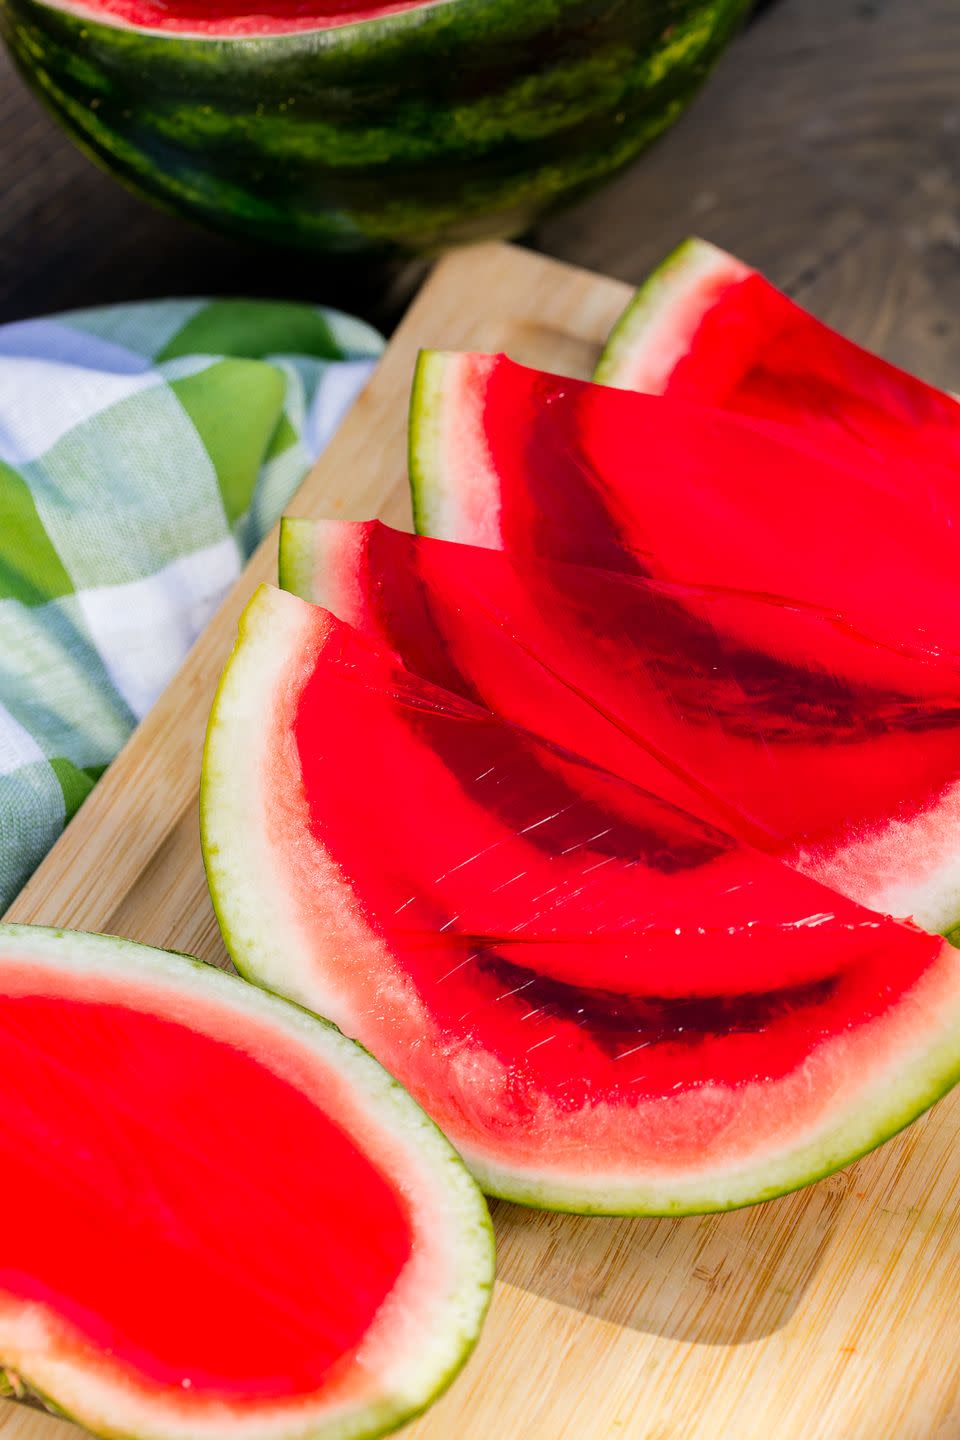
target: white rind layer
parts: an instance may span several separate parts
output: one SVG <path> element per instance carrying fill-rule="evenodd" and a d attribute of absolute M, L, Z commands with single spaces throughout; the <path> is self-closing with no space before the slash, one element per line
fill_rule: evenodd
<path fill-rule="evenodd" d="M 328 610 L 347 623 L 358 624 L 365 605 L 359 573 L 367 543 L 368 523 L 360 523 L 324 518 L 313 520 L 285 518 L 281 521 L 279 547 L 279 576 L 281 588 Z"/>
<path fill-rule="evenodd" d="M 947 787 L 939 799 L 910 820 L 892 819 L 871 835 L 850 841 L 832 855 L 802 852 L 788 859 L 800 871 L 881 914 L 911 919 L 930 934 L 951 933 L 960 923 L 960 782 Z"/>
<path fill-rule="evenodd" d="M 693 237 L 679 246 L 651 275 L 637 293 L 611 333 L 594 372 L 593 381 L 610 387 L 653 394 L 663 393 L 676 366 L 690 350 L 691 344 L 706 311 L 710 309 L 720 290 L 753 274 L 749 266 L 708 242 Z"/>
<path fill-rule="evenodd" d="M 489 453 L 484 429 L 485 379 L 498 357 L 423 350 L 419 358 L 411 396 L 409 468 L 416 529 L 422 534 L 486 548 L 501 549 L 500 514 L 500 482 Z"/>
<path fill-rule="evenodd" d="M 415 1251 L 366 1336 L 356 1364 L 332 1387 L 311 1397 L 238 1404 L 160 1392 L 103 1356 L 94 1368 L 75 1346 L 63 1344 L 63 1322 L 53 1325 L 41 1306 L 0 1306 L 0 1366 L 18 1374 L 34 1389 L 93 1432 L 120 1440 L 364 1440 L 391 1430 L 427 1404 L 458 1371 L 480 1328 L 492 1285 L 493 1255 L 489 1218 L 483 1199 L 450 1147 L 416 1103 L 369 1055 L 334 1028 L 288 1002 L 200 962 L 111 937 L 0 924 L 0 953 L 81 983 L 116 984 L 116 999 L 140 987 L 164 1014 L 205 1032 L 203 1011 L 271 1032 L 280 1042 L 275 1053 L 258 1043 L 253 1058 L 302 1089 L 315 1088 L 316 1102 L 329 1107 L 393 1183 L 401 1187 L 411 1207 Z M 230 1043 L 243 1044 L 243 1025 Z"/>

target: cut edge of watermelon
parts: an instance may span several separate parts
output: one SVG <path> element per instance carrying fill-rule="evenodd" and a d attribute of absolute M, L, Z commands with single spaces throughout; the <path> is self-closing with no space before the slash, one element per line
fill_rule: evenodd
<path fill-rule="evenodd" d="M 485 382 L 499 359 L 494 355 L 423 350 L 418 357 L 410 401 L 408 466 L 415 530 L 434 537 L 491 548 L 500 548 L 500 482 L 493 463 L 483 463 L 489 453 L 484 428 Z M 468 469 L 461 475 L 457 459 L 466 460 Z"/>
<path fill-rule="evenodd" d="M 422 1412 L 451 1383 L 471 1352 L 488 1307 L 493 1278 L 493 1236 L 487 1205 L 447 1140 L 407 1092 L 363 1049 L 328 1022 L 291 1003 L 189 956 L 159 950 L 111 936 L 0 923 L 0 938 L 35 965 L 43 965 L 60 974 L 109 976 L 181 995 L 188 987 L 197 1003 L 205 1002 L 272 1028 L 284 1040 L 342 1076 L 355 1116 L 380 1138 L 380 1161 L 385 1161 L 384 1139 L 396 1162 L 416 1156 L 420 1189 L 445 1197 L 416 1226 L 429 1240 L 428 1249 L 382 1306 L 364 1340 L 364 1368 L 371 1380 L 369 1397 L 309 1397 L 293 1404 L 219 1405 L 208 1415 L 181 1415 L 161 1398 L 134 1385 L 125 1374 L 92 1374 L 89 1362 L 75 1358 L 71 1347 L 36 1360 L 36 1317 L 27 1316 L 19 1352 L 14 1330 L 3 1326 L 3 1364 L 54 1410 L 104 1436 L 127 1440 L 133 1435 L 158 1440 L 274 1440 L 374 1440 Z M 444 1266 L 442 1293 L 438 1293 L 434 1270 Z"/>
<path fill-rule="evenodd" d="M 269 744 L 278 706 L 289 706 L 309 662 L 308 634 L 325 621 L 296 598 L 262 586 L 243 615 L 240 639 L 222 679 L 207 735 L 201 828 L 211 890 L 230 953 L 243 974 L 341 1022 L 349 1034 L 349 999 L 317 967 L 305 917 L 302 921 L 261 817 L 267 813 Z M 960 953 L 944 944 L 931 971 L 912 993 L 902 1023 L 913 1017 L 915 1038 L 898 1044 L 887 1063 L 862 1081 L 845 1108 L 793 1144 L 743 1165 L 637 1179 L 613 1173 L 544 1174 L 490 1161 L 460 1142 L 461 1155 L 488 1193 L 523 1204 L 578 1213 L 676 1215 L 733 1209 L 795 1190 L 852 1162 L 906 1126 L 960 1080 Z M 351 902 L 352 895 L 333 858 L 325 853 L 314 882 L 324 890 L 332 944 L 351 947 L 373 967 L 380 952 L 386 977 L 392 964 L 381 938 Z M 229 781 L 241 756 L 250 757 L 243 787 Z M 234 923 L 223 924 L 228 907 Z"/>
<path fill-rule="evenodd" d="M 785 855 L 786 862 L 830 889 L 838 890 L 872 911 L 911 921 L 930 934 L 951 935 L 960 943 L 960 856 L 949 841 L 960 829 L 960 783 L 952 783 L 924 811 L 905 819 L 891 819 L 880 833 L 850 840 L 829 854 L 819 857 L 802 849 Z M 872 876 L 899 874 L 899 879 L 878 883 Z"/>
<path fill-rule="evenodd" d="M 360 603 L 360 592 L 357 571 L 365 544 L 365 522 L 360 524 L 325 518 L 314 520 L 283 516 L 280 523 L 278 570 L 280 588 L 331 611 L 344 620 L 351 621 Z"/>
<path fill-rule="evenodd" d="M 239 972 L 258 985 L 290 999 L 348 1033 L 341 997 L 331 990 L 319 997 L 313 956 L 283 883 L 283 868 L 274 853 L 263 817 L 269 813 L 272 798 L 265 766 L 274 713 L 281 704 L 289 709 L 304 675 L 290 664 L 325 613 L 299 601 L 284 606 L 285 592 L 261 584 L 240 617 L 237 641 L 223 671 L 210 713 L 203 756 L 200 798 L 201 844 L 211 898 L 225 944 Z M 340 920 L 330 940 L 357 947 L 358 955 L 380 947 L 358 923 L 348 887 L 332 862 L 322 878 L 331 910 Z M 231 778 L 241 755 L 255 766 L 241 788 Z M 252 834 L 251 816 L 263 823 Z M 223 897 L 229 896 L 229 921 Z"/>
<path fill-rule="evenodd" d="M 44 4 L 81 21 L 144 36 L 190 43 L 196 42 L 297 41 L 320 35 L 328 43 L 349 45 L 357 31 L 390 35 L 410 14 L 419 15 L 448 4 L 451 0 L 380 0 L 372 7 L 358 0 L 354 9 L 324 14 L 299 13 L 299 7 L 289 4 L 285 15 L 281 6 L 251 4 L 230 18 L 206 17 L 190 12 L 203 7 L 161 4 L 156 0 L 43 0 Z M 151 3 L 158 10 L 156 16 L 150 13 Z"/>
<path fill-rule="evenodd" d="M 281 588 L 309 600 L 313 600 L 314 573 L 315 521 L 298 517 L 282 516 L 280 523 L 278 549 L 278 579 Z"/>
<path fill-rule="evenodd" d="M 960 783 L 948 786 L 928 808 L 911 819 L 891 819 L 881 832 L 852 840 L 827 853 L 785 848 L 778 858 L 830 889 L 837 890 L 873 911 L 912 921 L 931 934 L 952 935 L 960 941 L 960 857 L 943 839 L 960 832 Z M 360 572 L 369 529 L 381 522 L 347 522 L 326 518 L 314 520 L 285 518 L 281 523 L 279 576 L 282 589 L 327 609 L 346 622 L 361 627 L 367 604 Z M 896 873 L 899 879 L 878 885 L 871 876 Z M 918 856 L 924 857 L 924 865 L 918 869 Z"/>
<path fill-rule="evenodd" d="M 584 1195 L 573 1188 L 547 1184 L 522 1173 L 489 1177 L 482 1162 L 462 1146 L 463 1158 L 484 1191 L 523 1205 L 582 1214 L 624 1214 L 671 1216 L 726 1212 L 768 1201 L 801 1189 L 850 1166 L 907 1128 L 960 1081 L 960 1001 L 955 994 L 946 1036 L 931 1049 L 919 1043 L 915 1056 L 908 1064 L 891 1066 L 889 1075 L 879 1079 L 864 1091 L 854 1109 L 807 1143 L 772 1158 L 765 1166 L 754 1165 L 688 1186 L 681 1195 L 673 1179 L 657 1190 L 617 1192 L 615 1182 L 609 1182 L 601 1201 Z M 890 1095 L 896 1095 L 896 1104 L 889 1104 Z"/>
<path fill-rule="evenodd" d="M 686 354 L 705 313 L 713 306 L 720 292 L 754 274 L 748 265 L 707 241 L 692 236 L 675 249 L 645 280 L 611 332 L 593 374 L 594 381 L 606 386 L 654 394 L 662 394 L 679 360 Z"/>

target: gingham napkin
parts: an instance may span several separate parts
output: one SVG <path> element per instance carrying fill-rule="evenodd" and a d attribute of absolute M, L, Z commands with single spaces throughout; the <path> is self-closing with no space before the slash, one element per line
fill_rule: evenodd
<path fill-rule="evenodd" d="M 9 903 L 172 675 L 249 554 L 282 509 L 368 376 L 382 343 L 375 331 L 339 313 L 283 303 L 193 300 L 160 302 L 87 311 L 0 327 L 0 913 Z"/>

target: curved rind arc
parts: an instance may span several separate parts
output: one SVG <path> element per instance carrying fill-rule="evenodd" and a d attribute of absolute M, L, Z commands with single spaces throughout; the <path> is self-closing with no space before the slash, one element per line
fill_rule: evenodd
<path fill-rule="evenodd" d="M 593 374 L 594 382 L 617 388 L 661 394 L 676 363 L 686 351 L 706 310 L 714 301 L 719 290 L 735 284 L 753 273 L 750 267 L 709 242 L 693 237 L 681 243 L 651 274 L 641 286 L 611 331 Z"/>

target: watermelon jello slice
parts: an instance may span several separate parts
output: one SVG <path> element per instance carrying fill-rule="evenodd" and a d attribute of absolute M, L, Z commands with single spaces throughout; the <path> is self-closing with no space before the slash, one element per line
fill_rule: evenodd
<path fill-rule="evenodd" d="M 486 1204 L 471 1178 L 423 1111 L 359 1046 L 302 1010 L 199 962 L 109 937 L 0 925 L 0 1176 L 0 1371 L 98 1434 L 158 1440 L 358 1440 L 391 1431 L 422 1408 L 453 1378 L 477 1338 L 492 1284 L 493 1250 Z"/>
<path fill-rule="evenodd" d="M 952 502 L 956 486 L 948 483 L 960 467 L 960 406 L 955 399 L 848 340 L 789 299 L 758 272 L 710 243 L 694 238 L 681 245 L 643 285 L 610 336 L 594 375 L 602 384 L 695 401 L 752 417 L 785 422 L 799 434 L 833 452 L 859 446 L 878 464 L 897 457 L 925 470 L 912 473 L 913 488 L 930 483 L 929 466 Z"/>
<path fill-rule="evenodd" d="M 960 609 L 956 604 L 956 576 L 960 571 L 960 528 L 939 524 L 930 509 L 917 513 L 904 496 L 874 484 L 874 475 L 849 453 L 834 463 L 791 444 L 783 427 L 706 407 L 549 376 L 500 357 L 427 353 L 421 359 L 411 412 L 411 479 L 418 530 L 431 535 L 530 556 L 587 564 L 707 592 L 717 587 L 752 592 L 770 601 L 767 610 L 727 608 L 728 639 L 802 668 L 810 663 L 809 630 L 780 621 L 776 609 L 812 610 L 882 644 L 928 653 L 937 667 L 960 655 Z M 843 848 L 847 880 L 832 872 L 829 881 L 898 914 L 915 916 L 931 928 L 946 929 L 960 916 L 960 789 L 947 779 L 938 793 L 910 793 L 884 823 L 853 825 Z M 853 661 L 838 678 L 848 689 L 851 714 L 861 693 L 866 714 L 871 707 L 861 668 Z M 851 818 L 857 814 L 856 790 L 870 779 L 858 765 L 850 770 Z M 712 601 L 700 607 L 706 621 Z"/>
<path fill-rule="evenodd" d="M 861 909 L 661 800 L 405 669 L 397 658 L 319 607 L 264 587 L 249 605 L 210 720 L 204 765 L 202 829 L 208 876 L 227 944 L 243 973 L 330 1018 L 374 1053 L 421 1100 L 492 1194 L 580 1211 L 673 1213 L 730 1207 L 780 1193 L 839 1166 L 903 1125 L 953 1082 L 960 1060 L 960 953 L 935 938 Z"/>
<path fill-rule="evenodd" d="M 910 816 L 916 841 L 924 818 L 944 792 L 960 784 L 960 661 L 901 645 L 883 644 L 812 608 L 792 609 L 752 594 L 718 589 L 707 592 L 611 572 L 408 535 L 375 523 L 285 520 L 281 535 L 281 583 L 396 651 L 408 669 L 723 827 L 872 907 L 914 918 L 931 930 L 946 929 L 960 921 L 954 889 L 925 895 L 930 854 L 913 857 L 897 831 Z M 948 859 L 960 845 L 960 823 L 939 835 Z M 873 836 L 872 866 L 863 868 L 864 836 Z"/>
<path fill-rule="evenodd" d="M 840 613 L 877 635 L 913 635 L 960 652 L 960 613 L 954 599 L 960 561 L 960 527 L 944 523 L 942 502 L 921 496 L 916 469 L 896 462 L 897 487 L 877 485 L 878 468 L 857 448 L 834 456 L 802 447 L 788 426 L 683 400 L 628 392 L 547 374 L 515 363 L 505 356 L 423 352 L 418 367 L 411 404 L 410 471 L 416 526 L 424 534 L 693 584 L 746 589 Z"/>

